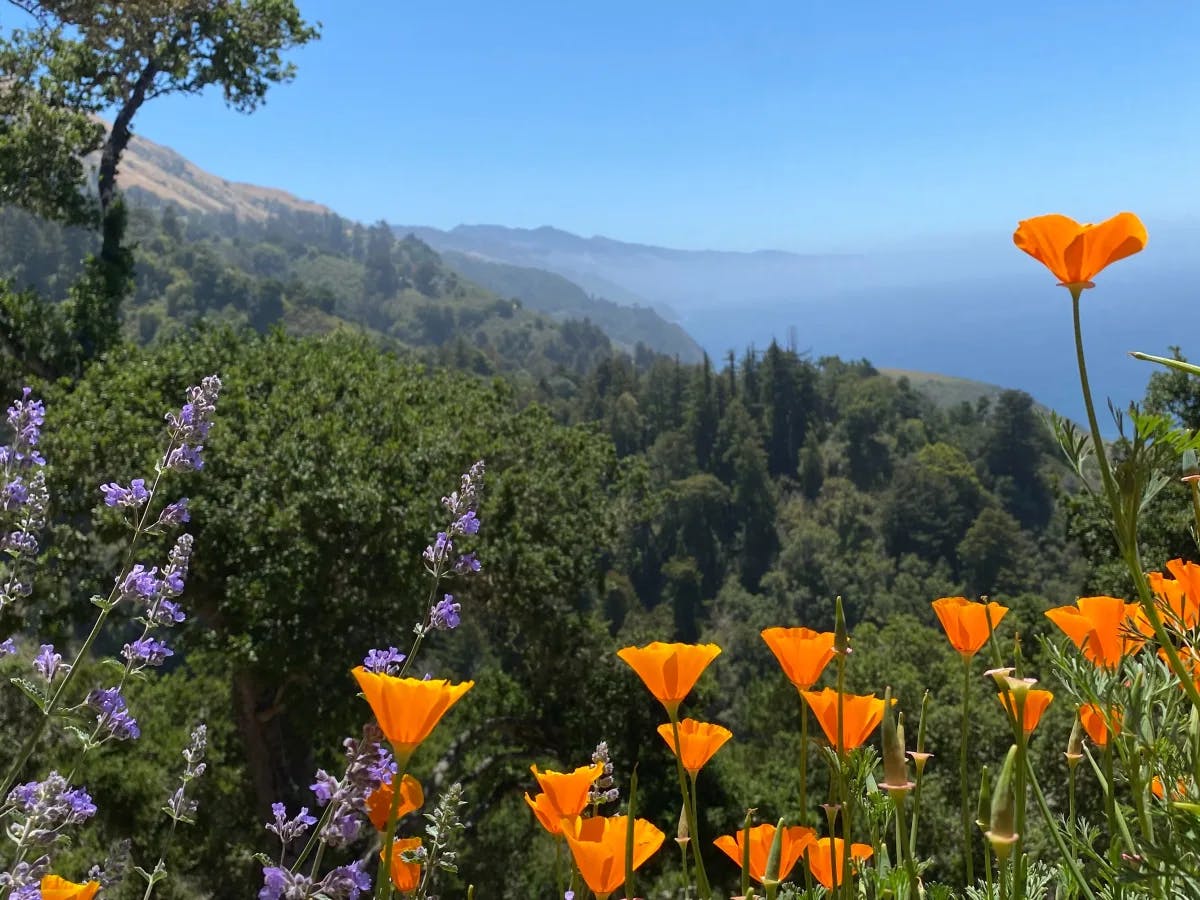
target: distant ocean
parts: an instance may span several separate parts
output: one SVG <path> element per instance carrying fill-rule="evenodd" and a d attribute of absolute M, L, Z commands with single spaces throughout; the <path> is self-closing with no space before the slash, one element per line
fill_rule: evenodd
<path fill-rule="evenodd" d="M 1048 280 L 983 280 L 843 294 L 786 303 L 692 309 L 680 323 L 719 362 L 731 348 L 740 356 L 747 347 L 765 348 L 773 338 L 815 358 L 832 354 L 847 359 L 867 359 L 876 366 L 933 372 L 1024 390 L 1041 403 L 1081 422 L 1084 416 L 1076 372 L 1069 294 Z M 1114 269 L 1102 274 L 1100 286 L 1083 294 L 1082 319 L 1091 380 L 1101 408 L 1110 396 L 1121 408 L 1142 397 L 1153 366 L 1129 358 L 1130 349 L 1166 356 L 1170 345 L 1179 344 L 1185 354 L 1200 360 L 1200 304 L 1194 279 L 1142 276 L 1136 281 Z"/>

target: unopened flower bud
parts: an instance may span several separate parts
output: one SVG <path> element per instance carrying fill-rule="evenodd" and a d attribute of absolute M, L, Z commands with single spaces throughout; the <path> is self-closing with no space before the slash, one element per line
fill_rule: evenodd
<path fill-rule="evenodd" d="M 904 748 L 903 725 L 899 723 L 892 709 L 891 687 L 887 687 L 885 698 L 882 722 L 883 761 L 885 780 L 880 786 L 894 794 L 902 794 L 910 789 L 914 785 L 907 778 L 907 763 Z"/>
<path fill-rule="evenodd" d="M 681 848 L 686 846 L 690 839 L 690 831 L 686 814 L 686 808 L 681 808 L 677 829 L 676 841 Z"/>
<path fill-rule="evenodd" d="M 1183 451 L 1181 462 L 1182 474 L 1181 481 L 1186 482 L 1193 482 L 1200 481 L 1200 463 L 1195 450 L 1190 448 Z"/>
<path fill-rule="evenodd" d="M 1017 800 L 1014 788 L 1015 771 L 1018 759 L 1018 748 L 1014 745 L 1010 747 L 992 796 L 989 830 L 985 833 L 999 860 L 1006 860 L 1014 843 L 1018 840 L 1019 836 L 1015 830 L 1015 821 Z"/>
<path fill-rule="evenodd" d="M 764 886 L 777 886 L 780 881 L 779 875 L 781 860 L 782 839 L 785 829 L 785 821 L 782 817 L 778 822 L 768 854 L 763 881 Z"/>
<path fill-rule="evenodd" d="M 980 831 L 986 833 L 990 823 L 991 807 L 991 782 L 989 769 L 986 765 L 982 767 L 975 822 Z"/>
<path fill-rule="evenodd" d="M 849 649 L 849 642 L 846 623 L 842 599 L 839 595 L 835 600 L 835 630 L 834 649 L 840 653 L 847 653 Z"/>
<path fill-rule="evenodd" d="M 1083 730 L 1080 716 L 1076 716 L 1070 735 L 1067 748 L 1065 755 L 1068 765 L 1071 769 L 1075 768 L 1083 758 L 1082 736 Z"/>

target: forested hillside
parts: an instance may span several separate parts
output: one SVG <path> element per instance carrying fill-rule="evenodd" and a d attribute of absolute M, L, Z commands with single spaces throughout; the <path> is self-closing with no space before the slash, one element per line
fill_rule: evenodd
<path fill-rule="evenodd" d="M 397 239 L 383 223 L 365 227 L 332 215 L 280 209 L 262 221 L 227 215 L 180 214 L 170 205 L 159 210 L 134 206 L 129 213 L 129 235 L 136 271 L 131 294 L 124 304 L 125 335 L 143 344 L 206 319 L 245 325 L 262 332 L 277 324 L 296 335 L 322 334 L 344 327 L 362 329 L 391 346 L 417 348 L 456 367 L 484 374 L 504 372 L 521 377 L 549 377 L 562 370 L 583 374 L 612 352 L 611 342 L 600 328 L 584 319 L 559 322 L 478 286 L 445 265 L 437 254 L 416 238 Z M 55 302 L 64 298 L 83 270 L 83 258 L 96 247 L 96 237 L 81 229 L 67 229 L 14 209 L 0 210 L 0 269 L 17 290 L 31 290 Z"/>

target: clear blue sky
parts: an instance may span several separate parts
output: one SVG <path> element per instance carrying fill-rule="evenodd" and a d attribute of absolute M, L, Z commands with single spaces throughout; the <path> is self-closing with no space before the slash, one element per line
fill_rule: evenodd
<path fill-rule="evenodd" d="M 1196 218 L 1200 199 L 1200 4 L 1189 2 L 911 2 L 607 0 L 603 2 L 398 3 L 393 0 L 298 0 L 303 13 L 324 23 L 323 39 L 293 55 L 300 68 L 296 81 L 273 89 L 264 108 L 248 118 L 225 108 L 217 96 L 159 99 L 147 105 L 136 121 L 137 132 L 174 148 L 222 177 L 280 187 L 357 219 L 449 227 L 461 222 L 533 226 L 550 224 L 579 233 L 690 248 L 852 250 L 1012 228 L 1018 218 L 1055 210 L 1091 220 L 1130 208 L 1152 224 Z"/>

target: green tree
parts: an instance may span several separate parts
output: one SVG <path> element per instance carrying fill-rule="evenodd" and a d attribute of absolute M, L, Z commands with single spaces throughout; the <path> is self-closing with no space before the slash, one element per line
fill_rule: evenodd
<path fill-rule="evenodd" d="M 134 118 L 146 102 L 161 96 L 199 93 L 213 86 L 221 90 L 229 106 L 250 113 L 263 101 L 270 85 L 292 79 L 296 67 L 283 59 L 284 52 L 318 37 L 318 30 L 304 21 L 292 0 L 134 0 L 128 3 L 99 0 L 8 0 L 32 17 L 33 27 L 12 30 L 0 43 L 0 112 L 7 123 L 0 131 L 0 177 L 5 195 L 33 211 L 73 225 L 91 220 L 100 224 L 101 247 L 73 294 L 67 321 L 79 344 L 78 359 L 67 361 L 75 367 L 116 342 L 120 305 L 131 285 L 132 256 L 123 241 L 126 217 L 116 189 L 119 162 L 132 136 Z M 85 154 L 99 150 L 95 218 L 91 216 L 89 180 L 81 162 Z M 92 115 L 112 114 L 111 126 L 96 130 Z"/>

